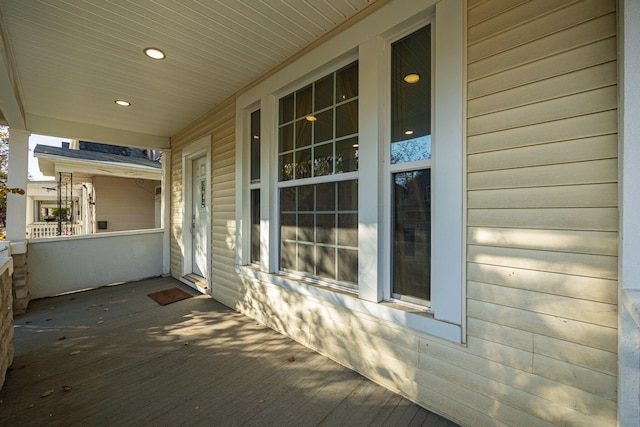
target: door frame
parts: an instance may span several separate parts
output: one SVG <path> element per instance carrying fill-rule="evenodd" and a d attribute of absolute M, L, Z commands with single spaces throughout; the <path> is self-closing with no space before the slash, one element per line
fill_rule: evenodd
<path fill-rule="evenodd" d="M 211 135 L 207 135 L 185 146 L 182 151 L 182 240 L 182 266 L 181 277 L 182 281 L 195 289 L 205 293 L 211 294 L 211 180 L 211 147 L 212 139 Z M 206 262 L 206 290 L 183 277 L 193 273 L 193 265 L 192 236 L 190 231 L 191 225 L 193 201 L 193 160 L 202 156 L 206 156 L 206 176 L 205 199 L 206 207 L 205 218 L 206 228 L 205 232 L 206 238 L 207 257 Z"/>

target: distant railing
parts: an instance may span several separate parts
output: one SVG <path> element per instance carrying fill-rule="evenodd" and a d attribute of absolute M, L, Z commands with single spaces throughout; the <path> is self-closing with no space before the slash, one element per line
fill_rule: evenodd
<path fill-rule="evenodd" d="M 58 234 L 58 222 L 34 222 L 34 223 L 27 225 L 27 238 L 46 238 L 62 236 L 74 236 L 83 234 L 82 223 L 63 223 L 61 229 L 61 234 Z"/>

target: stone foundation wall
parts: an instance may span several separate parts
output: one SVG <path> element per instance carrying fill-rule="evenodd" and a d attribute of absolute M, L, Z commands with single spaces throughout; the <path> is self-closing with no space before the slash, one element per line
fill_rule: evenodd
<path fill-rule="evenodd" d="M 6 372 L 8 368 L 12 363 L 14 354 L 13 337 L 14 332 L 12 323 L 13 319 L 13 298 L 11 273 L 9 268 L 5 268 L 0 277 L 0 390 L 4 383 Z"/>
<path fill-rule="evenodd" d="M 29 277 L 27 261 L 27 253 L 20 254 L 12 254 L 14 267 L 13 278 L 13 308 L 14 314 L 23 314 L 26 310 L 30 300 L 31 296 L 29 289 Z"/>

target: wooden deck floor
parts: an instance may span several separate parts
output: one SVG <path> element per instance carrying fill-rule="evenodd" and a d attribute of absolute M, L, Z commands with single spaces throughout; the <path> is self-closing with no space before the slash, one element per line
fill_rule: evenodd
<path fill-rule="evenodd" d="M 161 307 L 148 297 L 148 293 L 174 287 L 189 288 L 170 278 L 159 278 L 31 302 L 26 314 L 15 319 L 15 358 L 0 395 L 0 426 L 49 425 L 108 425 L 113 426 L 164 425 L 226 425 L 305 426 L 325 425 L 456 426 L 448 421 L 373 383 L 360 375 L 202 295 Z"/>

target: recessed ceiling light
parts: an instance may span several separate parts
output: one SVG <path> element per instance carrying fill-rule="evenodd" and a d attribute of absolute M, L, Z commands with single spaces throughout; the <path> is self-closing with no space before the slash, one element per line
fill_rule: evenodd
<path fill-rule="evenodd" d="M 152 47 L 148 48 L 145 48 L 144 51 L 145 55 L 146 55 L 151 58 L 156 60 L 160 60 L 165 59 L 166 56 L 164 52 L 156 48 L 150 48 Z"/>
<path fill-rule="evenodd" d="M 415 132 L 412 130 L 408 130 L 404 132 L 406 136 L 407 135 L 411 135 Z"/>
<path fill-rule="evenodd" d="M 359 144 L 357 143 L 355 143 L 351 146 L 354 148 L 358 148 L 359 146 Z"/>
<path fill-rule="evenodd" d="M 312 122 L 317 120 L 317 118 L 315 116 L 311 115 L 307 116 L 306 115 L 306 120 Z"/>
<path fill-rule="evenodd" d="M 416 73 L 412 73 L 404 76 L 403 80 L 408 83 L 411 84 L 417 83 L 420 79 L 420 75 Z"/>
<path fill-rule="evenodd" d="M 131 106 L 131 103 L 128 101 L 119 99 L 114 101 L 117 105 L 121 106 L 125 106 L 126 107 Z"/>

